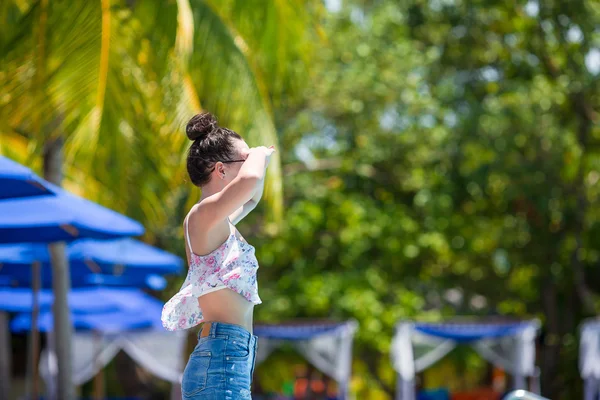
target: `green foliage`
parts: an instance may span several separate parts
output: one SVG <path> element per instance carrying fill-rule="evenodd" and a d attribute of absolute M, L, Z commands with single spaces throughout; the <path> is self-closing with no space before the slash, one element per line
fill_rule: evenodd
<path fill-rule="evenodd" d="M 585 55 L 600 43 L 596 26 L 599 10 L 596 2 L 577 2 L 571 8 L 550 2 L 519 4 L 500 2 L 412 2 L 404 4 L 377 2 L 344 2 L 344 9 L 325 20 L 328 44 L 316 52 L 314 75 L 305 90 L 305 104 L 280 114 L 286 205 L 285 227 L 279 235 L 259 241 L 261 290 L 267 302 L 257 309 L 259 320 L 306 318 L 358 319 L 360 326 L 355 349 L 357 359 L 367 364 L 372 378 L 391 395 L 393 384 L 388 355 L 393 326 L 400 318 L 435 319 L 457 315 L 501 316 L 515 318 L 539 317 L 545 325 L 538 363 L 542 366 L 543 390 L 551 398 L 574 398 L 582 386 L 576 372 L 578 321 L 597 312 L 599 286 L 595 278 L 598 259 L 598 153 L 600 141 L 598 72 L 585 66 Z M 362 388 L 358 398 L 369 398 L 369 388 Z"/>

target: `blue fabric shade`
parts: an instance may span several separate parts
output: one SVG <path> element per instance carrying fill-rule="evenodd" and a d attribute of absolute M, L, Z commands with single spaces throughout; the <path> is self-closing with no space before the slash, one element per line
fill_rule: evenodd
<path fill-rule="evenodd" d="M 73 314 L 88 314 L 112 312 L 121 310 L 128 311 L 139 311 L 148 306 L 148 298 L 152 299 L 162 307 L 161 303 L 151 297 L 136 289 L 114 288 L 82 288 L 71 290 L 68 297 L 69 305 L 70 309 Z M 11 312 L 31 312 L 32 308 L 32 293 L 31 289 L 23 288 L 5 288 L 0 288 L 0 310 Z M 53 296 L 50 290 L 40 290 L 39 297 L 40 310 L 50 310 L 53 300 Z M 160 311 L 158 314 L 158 320 L 160 323 Z"/>
<path fill-rule="evenodd" d="M 531 326 L 535 322 L 514 322 L 512 323 L 488 323 L 484 324 L 468 323 L 443 323 L 439 324 L 427 323 L 416 323 L 414 328 L 421 333 L 442 338 L 451 339 L 457 342 L 470 342 L 490 338 L 495 338 L 507 336 L 512 336 L 526 328 Z"/>
<path fill-rule="evenodd" d="M 317 322 L 313 323 L 300 324 L 296 323 L 272 325 L 254 325 L 254 334 L 260 337 L 265 338 L 288 340 L 305 340 L 326 334 L 330 334 L 338 330 L 344 329 L 348 326 L 348 322 L 340 323 L 322 323 Z"/>
<path fill-rule="evenodd" d="M 4 199 L 28 197 L 52 194 L 53 190 L 47 185 L 45 181 L 38 177 L 28 168 L 0 155 L 0 200 Z"/>
<path fill-rule="evenodd" d="M 183 261 L 177 256 L 135 240 L 127 238 L 108 241 L 98 241 L 89 239 L 76 241 L 67 246 L 67 256 L 70 262 L 71 279 L 73 287 L 95 284 L 105 284 L 136 287 L 147 286 L 160 291 L 164 286 L 164 279 L 155 274 L 181 273 Z M 31 265 L 36 261 L 42 263 L 41 274 L 42 287 L 50 287 L 52 272 L 48 250 L 46 245 L 38 244 L 14 244 L 12 245 L 0 245 L 0 277 L 7 277 L 10 285 L 19 287 L 31 285 Z"/>
<path fill-rule="evenodd" d="M 71 287 L 76 288 L 95 286 L 116 286 L 134 288 L 142 288 L 146 287 L 155 290 L 162 290 L 166 285 L 166 279 L 160 275 L 140 271 L 130 270 L 125 271 L 117 275 L 111 274 L 97 273 L 84 266 L 79 266 L 75 265 L 70 267 Z M 27 288 L 32 287 L 32 272 L 31 268 L 11 265 L 0 266 L 0 286 L 8 286 L 12 288 Z M 40 269 L 41 281 L 41 288 L 52 288 L 52 268 L 49 266 Z"/>
<path fill-rule="evenodd" d="M 132 289 L 115 289 L 97 288 L 95 289 L 87 289 L 73 290 L 69 297 L 71 316 L 75 329 L 80 330 L 94 330 L 107 333 L 138 329 L 154 329 L 163 331 L 161 320 L 162 302 L 138 290 Z M 27 304 L 26 298 L 20 298 L 19 293 L 12 289 L 13 299 L 8 302 L 13 305 L 13 310 L 18 308 L 21 313 L 11 321 L 11 330 L 18 332 L 31 330 L 31 301 Z M 39 331 L 46 332 L 52 330 L 53 324 L 52 314 L 48 308 L 51 303 L 52 297 L 48 291 L 41 291 L 40 301 L 42 308 L 38 319 Z M 3 290 L 0 288 L 0 304 L 4 306 Z M 25 294 L 31 297 L 31 291 Z"/>
<path fill-rule="evenodd" d="M 140 298 L 142 308 L 135 310 L 118 310 L 98 313 L 72 314 L 71 319 L 76 330 L 92 330 L 107 333 L 116 333 L 130 330 L 150 328 L 160 330 L 164 330 L 161 323 L 160 318 L 162 307 L 162 303 L 153 298 L 148 296 Z M 12 319 L 10 327 L 13 332 L 21 332 L 30 330 L 32 321 L 30 313 L 23 313 Z M 38 318 L 38 324 L 40 332 L 47 332 L 53 330 L 53 320 L 51 311 L 43 311 Z"/>
<path fill-rule="evenodd" d="M 172 254 L 134 239 L 126 238 L 124 239 L 108 241 L 86 240 L 80 240 L 72 243 L 68 248 L 69 258 L 75 260 L 91 260 L 100 265 L 118 265 L 131 268 L 144 268 L 155 273 L 174 274 L 182 273 L 183 263 L 182 259 Z"/>
<path fill-rule="evenodd" d="M 135 236 L 143 234 L 144 228 L 138 222 L 99 205 L 76 196 L 53 185 L 47 184 L 57 194 L 20 199 L 0 200 L 0 243 L 15 243 L 69 241 L 79 238 L 109 239 L 119 237 Z"/>
<path fill-rule="evenodd" d="M 94 330 L 106 333 L 115 332 L 121 332 L 127 330 L 147 328 L 151 326 L 151 321 L 142 317 L 137 313 L 116 312 L 102 313 L 90 319 L 90 315 L 83 315 L 71 314 L 71 320 L 75 330 Z M 18 315 L 11 321 L 10 328 L 12 332 L 25 332 L 31 330 L 31 314 L 24 313 Z M 40 314 L 38 321 L 38 328 L 40 332 L 48 332 L 53 330 L 53 318 L 51 312 L 46 311 Z"/>
<path fill-rule="evenodd" d="M 450 400 L 450 394 L 448 390 L 446 389 L 436 389 L 434 390 L 423 390 L 419 392 L 417 396 L 417 400 Z"/>
<path fill-rule="evenodd" d="M 146 275 L 141 275 L 126 276 L 128 275 L 117 276 L 98 274 L 91 274 L 84 277 L 84 282 L 76 286 L 84 286 L 88 285 L 99 286 L 107 286 L 132 287 L 140 288 L 145 287 L 154 290 L 162 290 L 166 288 L 167 282 L 165 278 L 159 275 L 154 274 Z"/>
<path fill-rule="evenodd" d="M 151 303 L 140 310 L 136 311 L 124 311 L 120 310 L 102 313 L 90 314 L 72 314 L 71 319 L 76 330 L 92 330 L 107 333 L 115 333 L 132 330 L 141 329 L 155 329 L 164 330 L 160 321 L 160 311 L 162 307 L 157 308 Z M 32 321 L 30 313 L 22 313 L 15 317 L 11 322 L 10 327 L 13 332 L 21 332 L 30 330 Z M 53 319 L 51 311 L 43 311 L 38 318 L 38 324 L 40 332 L 47 332 L 53 330 Z"/>
<path fill-rule="evenodd" d="M 0 288 L 0 310 L 8 312 L 30 312 L 32 309 L 33 298 L 32 300 L 32 290 L 25 288 Z M 38 295 L 39 304 L 47 308 L 52 306 L 52 294 L 48 291 L 40 291 Z"/>

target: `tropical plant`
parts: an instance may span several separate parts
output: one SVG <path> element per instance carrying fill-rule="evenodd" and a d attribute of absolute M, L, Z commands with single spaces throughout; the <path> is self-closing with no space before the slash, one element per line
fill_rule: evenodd
<path fill-rule="evenodd" d="M 108 0 L 92 1 L 6 0 L 0 6 L 0 152 L 41 170 L 48 179 L 60 184 L 64 169 L 65 187 L 144 222 L 150 238 L 167 220 L 174 204 L 184 198 L 191 204 L 199 194 L 185 183 L 184 155 L 188 143 L 181 131 L 184 123 L 193 113 L 206 109 L 215 113 L 223 124 L 241 133 L 251 145 L 278 143 L 271 110 L 283 96 L 287 97 L 304 77 L 311 49 L 308 9 L 305 1 L 216 1 L 202 0 L 142 1 Z M 273 220 L 280 220 L 282 213 L 282 190 L 279 155 L 271 163 L 265 194 Z M 318 8 L 318 1 L 308 6 Z M 60 340 L 70 342 L 67 335 Z"/>

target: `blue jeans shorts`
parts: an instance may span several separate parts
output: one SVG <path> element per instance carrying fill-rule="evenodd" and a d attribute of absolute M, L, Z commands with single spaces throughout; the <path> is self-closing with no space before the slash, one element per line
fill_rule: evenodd
<path fill-rule="evenodd" d="M 204 325 L 199 335 L 198 343 L 191 355 L 183 373 L 182 384 L 182 399 L 187 400 L 224 400 L 251 399 L 251 385 L 257 347 L 257 337 L 240 326 L 218 322 L 211 322 Z"/>

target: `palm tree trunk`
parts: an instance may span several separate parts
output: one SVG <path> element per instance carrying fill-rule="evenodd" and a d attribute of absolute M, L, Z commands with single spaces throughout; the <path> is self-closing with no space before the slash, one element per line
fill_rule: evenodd
<path fill-rule="evenodd" d="M 72 377 L 72 326 L 67 297 L 71 287 L 68 261 L 66 257 L 64 243 L 55 243 L 48 246 L 52 263 L 53 287 L 53 295 L 54 299 L 53 306 L 54 328 L 54 346 L 56 353 L 58 367 L 57 388 L 57 398 L 63 400 L 75 400 L 75 395 Z M 63 145 L 63 137 L 57 137 L 46 141 L 44 152 L 44 176 L 46 180 L 60 186 L 62 181 Z"/>

